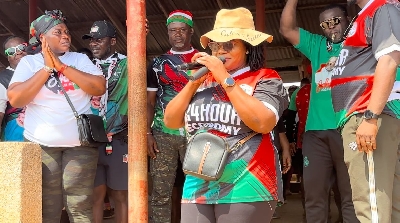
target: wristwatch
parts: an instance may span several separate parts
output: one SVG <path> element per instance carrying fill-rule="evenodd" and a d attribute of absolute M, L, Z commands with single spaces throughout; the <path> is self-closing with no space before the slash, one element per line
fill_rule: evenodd
<path fill-rule="evenodd" d="M 232 87 L 235 85 L 235 80 L 231 77 L 227 77 L 229 78 L 225 78 L 225 79 L 222 84 L 221 84 L 223 88 Z"/>
<path fill-rule="evenodd" d="M 46 66 L 43 67 L 43 68 L 47 73 L 51 74 L 53 72 L 53 68 Z"/>
<path fill-rule="evenodd" d="M 374 119 L 378 119 L 379 115 L 372 112 L 373 111 L 367 110 L 366 110 L 363 115 L 362 117 L 366 120 Z"/>

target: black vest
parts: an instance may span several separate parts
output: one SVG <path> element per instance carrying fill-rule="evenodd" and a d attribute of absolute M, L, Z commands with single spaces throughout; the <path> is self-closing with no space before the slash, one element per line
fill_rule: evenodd
<path fill-rule="evenodd" d="M 14 71 L 8 69 L 4 69 L 4 70 L 0 72 L 0 82 L 7 90 L 9 85 L 9 84 L 13 75 Z"/>

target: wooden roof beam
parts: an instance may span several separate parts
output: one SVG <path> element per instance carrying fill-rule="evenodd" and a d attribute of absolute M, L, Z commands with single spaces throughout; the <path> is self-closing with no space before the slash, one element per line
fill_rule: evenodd
<path fill-rule="evenodd" d="M 21 31 L 15 23 L 11 20 L 2 12 L 0 12 L 0 24 L 12 34 L 12 35 L 19 36 L 23 38 L 25 37 L 25 36 L 24 32 Z"/>
<path fill-rule="evenodd" d="M 12 33 L 2 33 L 1 32 L 0 37 L 7 37 L 13 35 Z"/>
<path fill-rule="evenodd" d="M 224 3 L 223 4 L 222 0 L 217 0 L 218 7 L 221 9 L 228 7 L 226 6 L 226 2 Z"/>
<path fill-rule="evenodd" d="M 204 10 L 202 11 L 191 11 L 194 16 L 195 21 L 196 20 L 211 19 L 215 19 L 216 14 L 220 10 Z M 150 23 L 157 23 L 164 22 L 163 17 L 159 15 L 151 15 L 146 17 L 148 18 Z M 317 5 L 300 6 L 296 9 L 301 10 L 314 9 L 326 7 L 325 6 L 329 4 L 321 4 Z M 283 8 L 268 9 L 268 7 L 265 11 L 266 14 L 277 13 L 282 12 Z M 249 6 L 251 7 L 247 7 L 254 15 L 255 13 L 255 6 Z"/>
<path fill-rule="evenodd" d="M 103 10 L 103 11 L 107 16 L 116 28 L 119 33 L 120 33 L 122 38 L 125 43 L 127 42 L 127 37 L 126 22 L 124 26 L 118 18 L 117 18 L 115 10 L 111 7 L 110 3 L 106 0 L 97 0 L 97 1 L 99 5 Z"/>
<path fill-rule="evenodd" d="M 157 5 L 163 13 L 165 18 L 168 18 L 169 14 L 169 13 L 164 6 L 160 0 L 156 0 L 156 3 Z"/>

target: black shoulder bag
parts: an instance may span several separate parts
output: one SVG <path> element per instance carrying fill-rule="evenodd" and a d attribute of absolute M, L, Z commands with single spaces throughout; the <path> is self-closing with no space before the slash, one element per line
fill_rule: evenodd
<path fill-rule="evenodd" d="M 54 77 L 55 77 L 64 95 L 70 106 L 77 121 L 79 135 L 79 139 L 82 146 L 89 147 L 98 147 L 105 144 L 109 142 L 104 127 L 103 120 L 100 116 L 92 114 L 78 114 L 70 99 L 63 86 L 59 78 L 57 73 L 54 73 Z"/>
<path fill-rule="evenodd" d="M 217 181 L 222 176 L 224 169 L 227 164 L 229 154 L 237 150 L 246 142 L 254 136 L 259 133 L 255 132 L 252 133 L 240 140 L 231 147 L 230 148 L 228 144 L 225 139 L 217 135 L 215 135 L 209 132 L 198 132 L 191 137 L 188 142 L 183 164 L 182 165 L 183 173 L 191 175 L 200 178 L 207 181 Z"/>

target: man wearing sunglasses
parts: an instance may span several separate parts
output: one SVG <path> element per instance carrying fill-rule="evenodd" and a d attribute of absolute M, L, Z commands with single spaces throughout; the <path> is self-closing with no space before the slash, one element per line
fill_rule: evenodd
<path fill-rule="evenodd" d="M 1 136 L 2 141 L 23 141 L 23 125 L 24 109 L 20 108 L 13 108 L 8 102 L 7 91 L 9 83 L 19 62 L 21 58 L 27 55 L 26 51 L 27 43 L 23 38 L 15 36 L 10 36 L 4 41 L 3 48 L 9 62 L 9 66 L 4 70 L 0 74 L 0 114 L 1 132 Z"/>
<path fill-rule="evenodd" d="M 280 32 L 292 45 L 302 53 L 311 61 L 312 69 L 312 74 L 309 109 L 302 145 L 302 151 L 304 158 L 304 164 L 303 175 L 305 195 L 305 205 L 307 222 L 318 223 L 326 223 L 328 220 L 329 207 L 328 202 L 329 193 L 336 179 L 341 198 L 343 222 L 355 223 L 359 222 L 356 217 L 352 199 L 351 189 L 349 177 L 343 156 L 343 145 L 340 133 L 337 130 L 337 125 L 333 108 L 330 84 L 332 76 L 336 75 L 340 75 L 341 70 L 334 68 L 335 63 L 340 63 L 345 55 L 340 54 L 343 38 L 347 32 L 349 23 L 348 16 L 346 8 L 341 5 L 329 5 L 324 8 L 319 16 L 319 22 L 324 35 L 313 34 L 297 26 L 296 17 L 296 10 L 298 0 L 288 0 L 281 16 Z"/>

